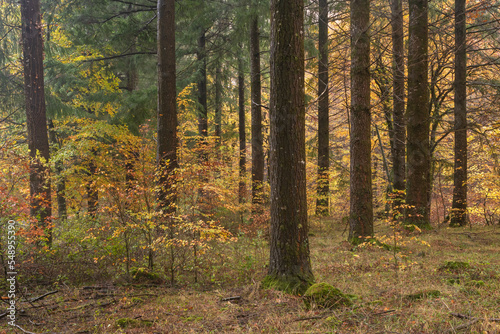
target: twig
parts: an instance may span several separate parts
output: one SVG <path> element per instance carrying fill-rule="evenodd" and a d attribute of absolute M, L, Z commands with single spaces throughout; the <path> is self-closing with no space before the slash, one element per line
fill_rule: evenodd
<path fill-rule="evenodd" d="M 24 333 L 29 334 L 37 334 L 29 331 L 24 330 L 23 328 L 16 324 L 13 326 L 19 329 Z"/>
<path fill-rule="evenodd" d="M 0 315 L 0 319 L 8 315 L 8 312 L 6 312 L 1 314 Z"/>
<path fill-rule="evenodd" d="M 372 314 L 375 315 L 383 315 L 389 313 L 395 312 L 397 310 L 389 310 L 385 311 L 379 312 Z"/>
<path fill-rule="evenodd" d="M 467 328 L 471 326 L 480 320 L 476 319 L 467 323 L 456 327 L 446 331 L 446 332 L 443 333 L 455 333 L 460 330 Z"/>
<path fill-rule="evenodd" d="M 34 298 L 29 301 L 31 303 L 42 299 L 45 298 L 45 297 L 56 293 L 60 291 L 56 290 L 54 291 L 52 291 L 44 294 L 38 297 Z"/>
<path fill-rule="evenodd" d="M 451 313 L 451 315 L 461 319 L 481 320 L 485 320 L 493 322 L 500 322 L 500 318 L 487 318 L 483 319 L 470 316 L 464 315 L 465 314 L 455 313 Z"/>
<path fill-rule="evenodd" d="M 234 297 L 229 297 L 221 299 L 221 301 L 225 302 L 226 301 L 232 301 L 239 300 L 243 297 L 239 296 L 232 296 Z"/>

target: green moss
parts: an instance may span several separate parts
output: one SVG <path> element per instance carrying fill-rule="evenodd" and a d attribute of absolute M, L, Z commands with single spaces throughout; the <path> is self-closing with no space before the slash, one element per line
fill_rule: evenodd
<path fill-rule="evenodd" d="M 347 295 L 343 293 L 338 289 L 326 283 L 316 283 L 307 290 L 304 295 L 304 301 L 306 308 L 310 309 L 314 307 L 325 309 L 329 309 L 338 308 L 344 306 L 352 306 L 352 298 Z"/>
<path fill-rule="evenodd" d="M 146 281 L 144 280 L 158 282 L 162 281 L 158 273 L 153 272 L 146 268 L 132 268 L 131 270 L 132 278 L 137 281 Z"/>
<path fill-rule="evenodd" d="M 447 279 L 446 282 L 449 285 L 459 285 L 460 283 L 460 279 L 458 278 L 449 278 L 451 279 Z"/>
<path fill-rule="evenodd" d="M 470 268 L 470 264 L 468 262 L 454 261 L 448 261 L 438 269 L 442 270 L 459 271 L 464 270 Z"/>
<path fill-rule="evenodd" d="M 483 287 L 485 284 L 485 282 L 481 280 L 472 280 L 466 283 L 467 286 L 479 287 Z"/>
<path fill-rule="evenodd" d="M 268 275 L 262 280 L 261 287 L 265 289 L 273 289 L 285 292 L 286 293 L 294 295 L 303 295 L 308 288 L 313 284 L 313 277 L 303 277 L 296 275 Z"/>
<path fill-rule="evenodd" d="M 405 297 L 406 299 L 411 301 L 415 301 L 428 298 L 438 298 L 441 294 L 442 293 L 438 290 L 425 290 L 412 294 L 408 295 Z"/>

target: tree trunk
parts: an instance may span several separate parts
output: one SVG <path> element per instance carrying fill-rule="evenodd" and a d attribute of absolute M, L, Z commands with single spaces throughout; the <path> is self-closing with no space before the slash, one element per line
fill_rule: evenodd
<path fill-rule="evenodd" d="M 92 218 L 96 218 L 98 209 L 98 205 L 99 195 L 97 184 L 97 179 L 96 175 L 97 171 L 97 167 L 94 160 L 96 155 L 96 150 L 92 149 L 90 153 L 90 157 L 88 161 L 88 169 L 87 174 L 88 178 L 87 187 L 87 212 Z"/>
<path fill-rule="evenodd" d="M 271 218 L 270 254 L 268 275 L 262 285 L 294 293 L 303 293 L 313 280 L 309 252 L 306 188 L 305 139 L 304 59 L 304 30 L 303 26 L 304 12 L 304 2 L 300 0 L 271 0 L 271 53 L 270 72 L 271 80 L 270 103 L 270 148 Z"/>
<path fill-rule="evenodd" d="M 262 203 L 262 185 L 264 178 L 264 159 L 263 140 L 262 127 L 261 96 L 261 81 L 260 58 L 260 42 L 258 22 L 258 17 L 255 13 L 251 20 L 250 33 L 251 73 L 251 122 L 252 144 L 252 201 L 255 210 L 255 206 Z"/>
<path fill-rule="evenodd" d="M 455 0 L 455 78 L 454 87 L 455 91 L 454 100 L 454 110 L 455 122 L 454 126 L 455 132 L 455 148 L 454 185 L 452 211 L 450 226 L 462 226 L 466 225 L 467 211 L 467 121 L 466 96 L 466 35 L 465 0 Z"/>
<path fill-rule="evenodd" d="M 350 147 L 351 151 L 350 166 L 350 196 L 349 239 L 353 244 L 363 242 L 365 237 L 371 237 L 373 233 L 373 216 L 371 166 L 371 139 L 370 90 L 370 47 L 369 26 L 370 0 L 351 0 L 351 7 L 351 114 L 351 124 Z"/>
<path fill-rule="evenodd" d="M 66 180 L 62 173 L 65 167 L 62 160 L 55 161 L 56 191 L 56 198 L 58 209 L 58 216 L 59 220 L 63 221 L 67 219 L 67 206 L 65 194 L 66 186 Z M 61 145 L 57 137 L 52 119 L 48 120 L 49 137 L 50 141 L 54 147 L 60 148 Z"/>
<path fill-rule="evenodd" d="M 329 212 L 329 100 L 328 77 L 328 5 L 327 0 L 319 0 L 319 34 L 318 47 L 319 51 L 318 74 L 318 165 L 317 188 L 316 215 L 321 216 L 328 216 Z"/>
<path fill-rule="evenodd" d="M 403 15 L 402 0 L 392 0 L 391 5 L 391 15 L 393 54 L 393 64 L 392 68 L 393 76 L 393 108 L 392 123 L 393 127 L 392 144 L 393 186 L 393 199 L 392 206 L 394 218 L 399 217 L 403 212 L 401 205 L 403 203 L 405 186 L 405 156 L 406 134 L 406 126 L 404 117 L 405 105 L 405 80 L 404 57 L 404 36 Z"/>
<path fill-rule="evenodd" d="M 198 46 L 197 57 L 199 69 L 198 90 L 198 125 L 199 135 L 203 137 L 207 137 L 208 133 L 207 102 L 207 81 L 206 68 L 207 64 L 205 47 L 206 41 L 205 34 L 205 30 L 203 29 L 198 39 Z"/>
<path fill-rule="evenodd" d="M 409 0 L 409 10 L 410 14 L 409 29 L 408 64 L 408 81 L 407 122 L 407 157 L 408 171 L 406 189 L 406 203 L 408 207 L 405 214 L 406 221 L 421 227 L 429 226 L 430 173 L 429 121 L 428 70 L 428 0 Z"/>
<path fill-rule="evenodd" d="M 48 245 L 52 243 L 51 221 L 51 187 L 48 163 L 50 159 L 44 91 L 43 48 L 41 15 L 39 0 L 21 0 L 22 39 L 23 53 L 24 87 L 26 109 L 28 140 L 28 146 L 30 153 L 30 213 L 32 217 L 38 220 L 38 227 L 44 230 Z"/>
<path fill-rule="evenodd" d="M 157 34 L 158 52 L 158 97 L 157 134 L 158 138 L 157 151 L 157 160 L 160 177 L 159 207 L 164 213 L 170 215 L 175 213 L 175 203 L 177 198 L 177 194 L 174 183 L 174 176 L 175 170 L 178 166 L 177 155 L 178 142 L 177 131 L 176 86 L 176 68 L 175 45 L 175 0 L 158 0 L 158 30 Z"/>
<path fill-rule="evenodd" d="M 246 146 L 245 123 L 245 112 L 244 89 L 245 91 L 244 82 L 243 66 L 241 58 L 238 61 L 238 89 L 239 111 L 239 203 L 245 203 L 245 195 L 246 189 L 245 185 L 246 169 Z"/>
<path fill-rule="evenodd" d="M 216 146 L 217 154 L 219 155 L 220 146 L 222 142 L 222 133 L 221 129 L 222 115 L 222 92 L 221 75 L 222 77 L 221 70 L 221 63 L 222 62 L 218 61 L 216 66 L 215 83 L 215 128 Z"/>

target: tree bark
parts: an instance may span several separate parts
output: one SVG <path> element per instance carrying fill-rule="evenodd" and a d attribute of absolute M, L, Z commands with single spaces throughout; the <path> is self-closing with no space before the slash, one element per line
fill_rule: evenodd
<path fill-rule="evenodd" d="M 255 206 L 261 204 L 263 199 L 262 189 L 262 185 L 264 178 L 264 155 L 263 144 L 262 123 L 261 100 L 261 81 L 260 58 L 260 37 L 258 22 L 258 17 L 255 13 L 251 21 L 250 42 L 251 64 L 251 122 L 252 144 L 252 201 L 255 210 Z"/>
<path fill-rule="evenodd" d="M 372 176 L 371 171 L 371 139 L 370 90 L 370 47 L 369 26 L 370 0 L 351 0 L 351 7 L 351 125 L 350 146 L 351 150 L 350 167 L 350 177 L 351 183 L 350 192 L 349 241 L 354 243 L 364 242 L 364 238 L 373 236 Z"/>
<path fill-rule="evenodd" d="M 96 152 L 93 148 L 90 153 L 91 155 L 88 162 L 88 170 L 87 175 L 89 179 L 87 183 L 87 211 L 89 215 L 93 218 L 97 217 L 99 195 L 96 176 L 97 171 L 97 167 L 94 160 L 96 155 Z"/>
<path fill-rule="evenodd" d="M 421 227 L 429 226 L 430 175 L 430 162 L 429 129 L 430 124 L 429 111 L 428 80 L 428 0 L 409 0 L 409 35 L 408 58 L 408 81 L 407 122 L 407 157 L 408 171 L 406 189 L 406 203 L 408 207 L 405 214 L 406 221 Z"/>
<path fill-rule="evenodd" d="M 244 77 L 242 60 L 240 58 L 238 61 L 238 90 L 239 112 L 239 193 L 239 203 L 245 203 L 245 195 L 246 189 L 245 185 L 246 169 L 246 146 L 245 123 L 245 112 L 244 89 L 245 91 L 244 82 Z"/>
<path fill-rule="evenodd" d="M 221 129 L 222 115 L 222 92 L 221 75 L 222 77 L 221 70 L 221 64 L 219 60 L 216 65 L 215 84 L 215 120 L 214 118 L 215 128 L 216 146 L 217 154 L 219 155 L 220 146 L 222 142 L 222 133 Z"/>
<path fill-rule="evenodd" d="M 404 117 L 405 107 L 405 79 L 404 56 L 404 33 L 402 0 L 391 0 L 391 15 L 393 63 L 392 69 L 393 75 L 393 113 L 392 117 L 393 133 L 392 138 L 393 142 L 391 146 L 392 150 L 393 180 L 393 199 L 392 206 L 394 218 L 399 217 L 403 212 L 401 204 L 403 203 L 405 186 L 405 171 L 406 167 L 405 162 L 406 126 Z"/>
<path fill-rule="evenodd" d="M 318 23 L 319 34 L 318 47 L 319 51 L 318 74 L 318 165 L 317 188 L 316 215 L 321 216 L 328 216 L 329 212 L 329 112 L 328 65 L 328 5 L 327 0 L 319 0 L 319 25 Z"/>
<path fill-rule="evenodd" d="M 48 163 L 50 157 L 44 91 L 44 83 L 42 26 L 39 0 L 21 0 L 21 7 L 22 35 L 25 102 L 27 122 L 28 146 L 30 153 L 30 215 L 38 221 L 38 227 L 45 231 L 45 236 L 49 245 L 52 241 L 51 222 L 52 211 L 51 206 L 51 187 Z"/>
<path fill-rule="evenodd" d="M 157 150 L 157 162 L 158 168 L 160 189 L 158 195 L 158 202 L 159 208 L 164 214 L 169 215 L 174 214 L 176 209 L 175 205 L 177 196 L 174 173 L 178 166 L 177 153 L 178 145 L 177 128 L 176 91 L 176 68 L 175 45 L 175 0 L 158 0 L 158 28 L 157 32 L 158 56 L 158 94 L 157 117 L 157 135 L 158 139 Z"/>
<path fill-rule="evenodd" d="M 455 136 L 455 147 L 454 184 L 452 210 L 450 226 L 465 226 L 467 215 L 467 118 L 466 95 L 466 72 L 467 68 L 466 61 L 466 33 L 465 0 L 455 0 L 455 78 L 454 87 L 455 91 L 454 100 L 454 114 L 455 120 L 454 124 Z"/>
<path fill-rule="evenodd" d="M 205 45 L 206 43 L 205 30 L 203 29 L 200 34 L 198 41 L 198 46 L 197 57 L 199 69 L 198 90 L 198 125 L 199 135 L 203 137 L 207 137 L 208 133 L 207 99 L 207 78 L 206 69 L 207 65 Z"/>
<path fill-rule="evenodd" d="M 304 2 L 300 0 L 271 0 L 271 53 L 270 72 L 271 80 L 270 103 L 270 148 L 271 215 L 270 258 L 268 275 L 262 285 L 294 293 L 303 293 L 313 280 L 309 252 L 306 188 L 305 139 L 304 58 Z"/>

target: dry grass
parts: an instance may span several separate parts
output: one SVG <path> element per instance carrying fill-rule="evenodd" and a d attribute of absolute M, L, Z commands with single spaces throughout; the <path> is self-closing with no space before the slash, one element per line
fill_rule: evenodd
<path fill-rule="evenodd" d="M 35 333 L 272 333 L 500 333 L 500 227 L 477 227 L 461 229 L 438 228 L 417 236 L 419 240 L 411 240 L 415 235 L 404 236 L 404 244 L 395 253 L 376 246 L 363 247 L 352 250 L 342 234 L 343 226 L 328 226 L 323 221 L 321 231 L 315 227 L 311 240 L 312 260 L 316 280 L 329 283 L 346 293 L 358 296 L 353 307 L 335 310 L 306 310 L 300 297 L 288 296 L 276 291 L 259 289 L 259 280 L 263 277 L 262 262 L 247 268 L 245 272 L 239 272 L 229 265 L 223 276 L 235 278 L 210 289 L 196 288 L 169 288 L 162 286 L 111 286 L 107 289 L 87 289 L 63 286 L 59 292 L 34 303 L 20 303 L 26 312 L 18 317 L 17 325 Z M 469 266 L 465 268 L 445 267 L 448 261 L 468 262 Z M 245 254 L 245 245 L 233 246 L 226 254 Z M 379 236 L 392 234 L 391 228 L 382 224 L 378 226 Z M 0 333 L 12 333 L 4 317 L 0 325 Z M 222 301 L 223 297 L 242 296 L 238 301 Z M 251 248 L 254 254 L 266 253 L 265 249 Z M 46 291 L 39 289 L 32 296 L 41 295 Z M 440 291 L 440 296 L 424 292 L 435 291 Z"/>

